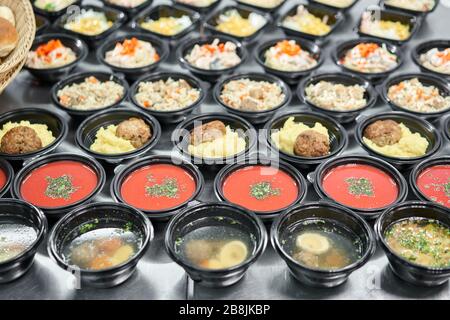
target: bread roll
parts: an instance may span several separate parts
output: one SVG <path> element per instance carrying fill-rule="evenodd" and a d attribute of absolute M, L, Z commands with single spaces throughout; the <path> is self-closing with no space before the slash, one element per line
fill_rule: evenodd
<path fill-rule="evenodd" d="M 9 7 L 5 6 L 0 6 L 0 18 L 3 18 L 7 20 L 14 26 L 16 26 L 15 17 L 14 13 L 13 12 Z"/>
<path fill-rule="evenodd" d="M 18 42 L 19 37 L 16 29 L 10 22 L 3 18 L 0 18 L 0 58 L 5 57 L 14 50 Z"/>

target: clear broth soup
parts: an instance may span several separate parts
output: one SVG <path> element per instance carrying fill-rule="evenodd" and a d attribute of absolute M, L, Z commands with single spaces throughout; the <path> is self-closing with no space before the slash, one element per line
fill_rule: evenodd
<path fill-rule="evenodd" d="M 0 263 L 5 262 L 19 255 L 30 247 L 37 239 L 37 230 L 24 219 L 9 217 L 0 217 Z"/>

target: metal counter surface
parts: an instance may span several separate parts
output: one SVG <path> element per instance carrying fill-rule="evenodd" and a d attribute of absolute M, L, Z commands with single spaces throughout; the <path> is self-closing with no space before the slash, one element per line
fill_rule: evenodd
<path fill-rule="evenodd" d="M 377 299 L 450 299 L 450 287 L 448 283 L 440 287 L 432 288 L 415 287 L 405 283 L 394 276 L 388 267 L 387 259 L 379 248 L 374 256 L 364 267 L 353 273 L 344 285 L 331 289 L 316 289 L 303 286 L 291 277 L 284 262 L 274 251 L 269 243 L 263 256 L 249 269 L 245 278 L 240 282 L 232 287 L 220 289 L 208 289 L 195 284 L 187 278 L 182 268 L 170 260 L 164 249 L 163 242 L 164 224 L 157 224 L 155 238 L 146 254 L 140 262 L 137 271 L 132 278 L 120 286 L 109 289 L 74 289 L 69 282 L 67 273 L 58 267 L 47 255 L 45 241 L 36 256 L 34 265 L 23 277 L 9 284 L 0 285 L 0 299 L 196 299 Z M 52 105 L 50 98 L 50 85 L 40 83 L 27 72 L 23 71 L 0 97 L 0 112 L 26 107 L 39 107 L 56 111 L 65 117 L 70 125 L 70 132 L 65 141 L 58 147 L 57 152 L 82 152 L 75 147 L 74 134 L 77 124 L 72 121 L 69 115 L 65 114 Z M 418 72 L 419 68 L 412 62 L 410 55 L 411 49 L 417 44 L 427 39 L 445 38 L 450 28 L 450 4 L 445 6 L 446 1 L 442 1 L 436 11 L 429 15 L 412 41 L 404 46 L 406 61 L 397 73 L 410 72 Z M 344 22 L 324 46 L 325 62 L 318 72 L 339 71 L 338 67 L 332 62 L 330 55 L 338 42 L 357 37 L 355 27 L 362 11 L 369 5 L 377 4 L 377 0 L 361 0 L 348 13 Z M 174 126 L 164 125 L 162 138 L 157 146 L 150 154 L 170 154 L 172 147 L 170 135 Z M 212 185 L 214 173 L 205 171 L 206 187 L 200 197 L 200 201 L 216 201 Z M 353 136 L 354 123 L 345 126 L 349 133 L 350 143 L 344 154 L 366 153 L 357 144 Z M 88 58 L 77 71 L 109 70 L 96 62 L 95 54 L 91 53 Z M 263 71 L 252 58 L 255 45 L 249 45 L 250 59 L 236 72 Z M 224 111 L 214 103 L 210 92 L 204 104 L 195 112 Z M 161 66 L 161 70 L 182 70 L 177 63 L 173 51 L 169 60 Z M 281 36 L 282 32 L 271 25 L 257 41 Z M 379 99 L 375 107 L 362 113 L 367 115 L 392 110 Z M 279 112 L 291 110 L 307 110 L 295 96 L 289 107 Z M 109 180 L 103 191 L 94 201 L 109 201 Z M 318 199 L 310 183 L 306 201 L 312 201 Z M 450 143 L 444 139 L 446 145 L 439 154 L 450 154 Z M 114 166 L 105 166 L 109 179 L 114 173 Z M 444 119 L 439 119 L 433 124 L 440 128 Z M 285 12 L 290 3 L 281 8 L 281 13 Z M 167 1 L 156 0 L 154 4 L 167 3 Z M 224 0 L 220 7 L 224 6 L 232 1 Z M 126 102 L 127 107 L 133 108 L 131 102 Z M 97 1 L 84 1 L 88 3 L 100 3 Z M 409 194 L 410 200 L 415 198 Z"/>

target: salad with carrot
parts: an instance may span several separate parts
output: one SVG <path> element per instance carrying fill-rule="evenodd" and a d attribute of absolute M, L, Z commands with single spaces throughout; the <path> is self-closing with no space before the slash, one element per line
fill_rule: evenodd
<path fill-rule="evenodd" d="M 137 37 L 133 37 L 120 42 L 116 43 L 114 49 L 106 52 L 105 57 L 105 61 L 110 64 L 117 67 L 126 68 L 136 68 L 145 66 L 150 65 L 160 60 L 160 56 L 150 42 L 143 41 L 136 38 Z"/>
<path fill-rule="evenodd" d="M 271 68 L 279 70 L 291 72 L 307 70 L 312 68 L 316 66 L 318 62 L 311 54 L 310 52 L 303 50 L 299 44 L 297 44 L 295 40 L 282 40 L 275 45 L 269 48 L 265 53 L 265 65 Z"/>
<path fill-rule="evenodd" d="M 192 66 L 206 70 L 218 70 L 227 69 L 236 66 L 241 62 L 241 59 L 237 53 L 237 46 L 232 42 L 228 41 L 222 44 L 219 39 L 215 39 L 211 44 L 197 45 L 194 46 L 190 53 L 189 53 L 184 57 Z"/>
<path fill-rule="evenodd" d="M 75 53 L 71 48 L 64 46 L 62 42 L 58 39 L 53 39 L 37 47 L 35 51 L 29 52 L 26 65 L 31 68 L 38 69 L 47 69 L 61 67 L 69 64 L 75 61 L 77 57 Z"/>
<path fill-rule="evenodd" d="M 398 57 L 387 49 L 385 44 L 380 45 L 376 43 L 361 43 L 346 52 L 344 56 L 340 59 L 339 63 L 349 69 L 364 73 L 379 73 L 388 71 L 394 69 L 398 64 Z"/>

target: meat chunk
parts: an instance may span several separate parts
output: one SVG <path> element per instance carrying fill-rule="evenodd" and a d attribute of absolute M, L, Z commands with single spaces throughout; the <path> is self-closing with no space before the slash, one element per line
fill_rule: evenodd
<path fill-rule="evenodd" d="M 220 138 L 226 134 L 226 127 L 223 122 L 218 120 L 214 120 L 203 125 L 194 127 L 191 133 L 190 139 L 191 145 L 198 145 L 205 142 L 211 142 L 216 139 Z"/>
<path fill-rule="evenodd" d="M 318 157 L 327 155 L 330 151 L 330 146 L 329 139 L 325 135 L 320 133 L 313 130 L 306 130 L 298 136 L 294 145 L 294 153 L 299 156 L 308 157 Z"/>
<path fill-rule="evenodd" d="M 35 130 L 29 127 L 23 126 L 18 126 L 11 129 L 2 137 L 1 144 L 0 148 L 2 152 L 9 154 L 22 154 L 32 152 L 38 150 L 42 148 L 42 142 Z"/>
<path fill-rule="evenodd" d="M 133 117 L 129 119 L 121 122 L 118 126 L 115 134 L 119 137 L 130 141 L 135 148 L 139 148 L 149 141 L 152 135 L 150 126 L 145 123 L 145 121 L 139 118 Z"/>
<path fill-rule="evenodd" d="M 388 145 L 392 145 L 400 141 L 402 134 L 401 128 L 398 123 L 392 120 L 378 120 L 373 123 L 367 126 L 364 131 L 364 137 L 365 137 L 373 142 L 377 145 L 381 147 Z"/>

